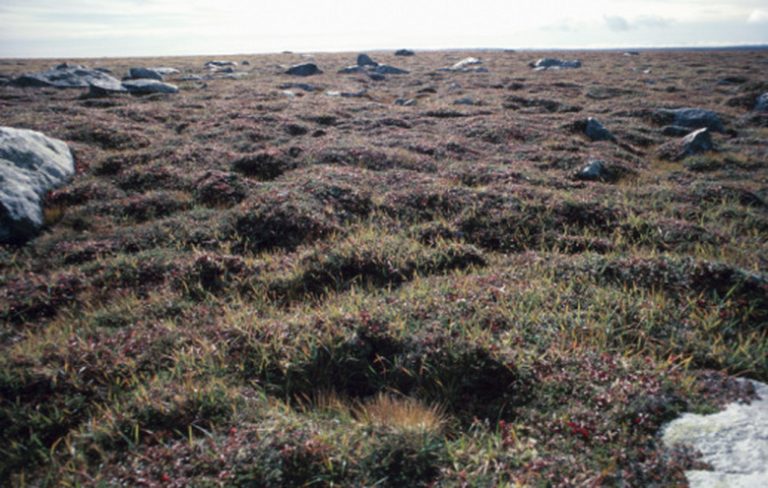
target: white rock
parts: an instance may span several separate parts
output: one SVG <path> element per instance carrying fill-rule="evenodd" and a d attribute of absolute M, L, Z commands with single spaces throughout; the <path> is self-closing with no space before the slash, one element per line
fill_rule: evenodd
<path fill-rule="evenodd" d="M 41 133 L 29 130 L 6 127 L 0 127 L 0 242 L 22 243 L 36 235 L 43 226 L 43 216 L 42 201 L 48 191 L 62 185 L 74 175 L 75 171 L 73 155 L 64 141 L 50 138 Z"/>
<path fill-rule="evenodd" d="M 663 430 L 663 442 L 669 446 L 680 444 L 690 445 L 703 453 L 703 460 L 713 466 L 714 471 L 695 470 L 686 472 L 691 488 L 714 488 L 718 487 L 751 488 L 763 488 L 768 486 L 768 385 L 752 381 L 759 398 L 748 404 L 730 403 L 724 411 L 711 415 L 698 415 L 688 413 L 668 424 Z"/>

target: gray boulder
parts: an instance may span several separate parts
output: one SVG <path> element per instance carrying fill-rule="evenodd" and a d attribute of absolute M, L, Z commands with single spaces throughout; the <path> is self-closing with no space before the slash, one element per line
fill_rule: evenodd
<path fill-rule="evenodd" d="M 450 67 L 449 70 L 454 71 L 460 71 L 465 69 L 469 67 L 482 64 L 482 62 L 480 59 L 473 57 L 469 57 L 461 60 Z"/>
<path fill-rule="evenodd" d="M 410 73 L 406 70 L 392 66 L 384 64 L 379 64 L 371 70 L 373 73 L 381 75 L 393 74 L 397 75 L 398 74 L 406 74 Z"/>
<path fill-rule="evenodd" d="M 574 69 L 579 68 L 583 65 L 580 60 L 564 60 L 556 58 L 541 58 L 529 65 L 535 70 L 564 69 Z"/>
<path fill-rule="evenodd" d="M 586 121 L 584 131 L 588 138 L 593 141 L 615 141 L 615 136 L 596 119 L 590 116 Z"/>
<path fill-rule="evenodd" d="M 156 93 L 164 93 L 173 94 L 178 92 L 178 87 L 174 85 L 157 80 L 151 79 L 139 79 L 135 80 L 123 81 L 123 87 L 130 93 L 136 95 L 144 95 Z"/>
<path fill-rule="evenodd" d="M 135 67 L 135 68 L 129 68 L 128 79 L 153 79 L 161 81 L 163 80 L 163 75 L 156 70 L 151 68 Z"/>
<path fill-rule="evenodd" d="M 378 66 L 378 63 L 373 60 L 369 55 L 365 54 L 359 54 L 357 58 L 357 66 Z"/>
<path fill-rule="evenodd" d="M 481 66 L 482 62 L 479 58 L 469 57 L 458 62 L 451 66 L 446 68 L 441 68 L 437 71 L 457 72 L 468 73 L 474 72 L 475 73 L 484 73 L 489 71 L 485 67 Z"/>
<path fill-rule="evenodd" d="M 23 243 L 37 235 L 44 223 L 42 204 L 47 192 L 66 183 L 75 174 L 74 159 L 72 153 L 63 141 L 53 139 L 35 131 L 5 127 L 0 127 L 0 242 L 18 244 Z"/>
<path fill-rule="evenodd" d="M 340 74 L 353 74 L 364 73 L 367 71 L 362 66 L 356 65 L 351 65 L 353 66 L 348 66 L 339 70 L 337 73 Z"/>
<path fill-rule="evenodd" d="M 396 51 L 395 51 L 394 55 L 396 56 L 400 56 L 404 57 L 413 56 L 415 55 L 415 52 L 411 50 L 407 49 L 400 49 Z"/>
<path fill-rule="evenodd" d="M 678 109 L 657 109 L 654 115 L 657 119 L 663 123 L 693 129 L 706 128 L 715 132 L 724 132 L 725 128 L 718 114 L 713 111 L 699 108 L 680 108 Z"/>
<path fill-rule="evenodd" d="M 711 136 L 711 131 L 706 128 L 701 128 L 690 133 L 681 139 L 665 144 L 659 150 L 661 158 L 678 161 L 687 157 L 714 150 L 715 146 Z"/>
<path fill-rule="evenodd" d="M 762 94 L 757 98 L 754 110 L 758 112 L 768 112 L 768 92 Z"/>
<path fill-rule="evenodd" d="M 180 70 L 170 67 L 154 67 L 150 69 L 158 73 L 163 76 L 167 76 L 176 74 L 180 74 Z"/>
<path fill-rule="evenodd" d="M 609 179 L 609 173 L 606 164 L 600 160 L 590 160 L 588 164 L 579 170 L 576 175 L 576 178 L 580 180 L 591 181 L 601 181 Z"/>
<path fill-rule="evenodd" d="M 112 84 L 105 84 L 100 81 L 92 81 L 89 87 L 89 91 L 80 97 L 85 99 L 92 98 L 99 98 L 128 93 L 127 89 L 121 85 L 117 86 L 113 86 Z"/>
<path fill-rule="evenodd" d="M 233 61 L 227 61 L 213 60 L 205 63 L 205 67 L 209 69 L 213 69 L 225 67 L 236 67 L 238 63 Z"/>
<path fill-rule="evenodd" d="M 710 151 L 714 149 L 714 145 L 709 129 L 703 128 L 690 133 L 683 138 L 681 142 L 682 148 L 686 155 L 690 155 Z"/>
<path fill-rule="evenodd" d="M 475 105 L 476 101 L 471 97 L 463 97 L 458 99 L 457 99 L 452 103 L 455 105 Z"/>
<path fill-rule="evenodd" d="M 286 74 L 294 76 L 310 76 L 324 73 L 313 63 L 302 63 L 290 67 L 286 72 Z"/>
<path fill-rule="evenodd" d="M 299 89 L 306 92 L 313 92 L 319 89 L 314 85 L 306 83 L 284 83 L 278 86 L 282 90 Z"/>
<path fill-rule="evenodd" d="M 13 81 L 15 85 L 23 87 L 52 87 L 65 89 L 66 88 L 87 88 L 92 84 L 97 83 L 101 86 L 106 87 L 111 87 L 116 90 L 119 90 L 121 82 L 108 74 L 98 70 L 92 69 L 79 65 L 71 65 L 65 63 L 43 72 L 22 75 Z"/>

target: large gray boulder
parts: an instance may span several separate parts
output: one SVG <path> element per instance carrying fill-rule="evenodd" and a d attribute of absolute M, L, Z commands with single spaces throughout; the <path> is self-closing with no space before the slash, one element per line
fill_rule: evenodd
<path fill-rule="evenodd" d="M 128 80 L 123 82 L 123 87 L 130 93 L 136 95 L 144 95 L 156 93 L 164 93 L 173 94 L 178 92 L 178 87 L 174 85 L 157 80 L 151 79 L 138 79 L 136 80 Z"/>
<path fill-rule="evenodd" d="M 67 88 L 86 88 L 94 84 L 119 91 L 121 84 L 119 80 L 102 71 L 94 69 L 90 69 L 84 66 L 67 64 L 65 63 L 43 72 L 38 73 L 24 74 L 15 79 L 13 83 L 18 86 L 25 87 L 44 87 Z"/>
<path fill-rule="evenodd" d="M 768 92 L 762 94 L 757 98 L 754 110 L 758 112 L 768 112 Z"/>
<path fill-rule="evenodd" d="M 5 127 L 0 127 L 0 242 L 20 244 L 34 237 L 44 225 L 42 203 L 47 192 L 66 183 L 75 173 L 74 158 L 67 145 L 62 141 L 50 138 L 38 132 L 28 130 Z"/>
<path fill-rule="evenodd" d="M 654 115 L 661 123 L 694 129 L 706 128 L 712 131 L 719 132 L 724 132 L 725 128 L 718 114 L 710 110 L 698 108 L 680 108 L 676 109 L 657 109 Z"/>
<path fill-rule="evenodd" d="M 535 70 L 566 69 L 574 69 L 579 68 L 583 65 L 580 60 L 564 60 L 556 58 L 541 58 L 529 65 Z"/>
<path fill-rule="evenodd" d="M 128 79 L 152 79 L 162 81 L 163 79 L 163 75 L 155 69 L 139 67 L 129 68 Z"/>
<path fill-rule="evenodd" d="M 303 63 L 302 64 L 292 65 L 286 72 L 286 74 L 294 76 L 310 76 L 320 74 L 322 74 L 322 72 L 315 63 Z"/>

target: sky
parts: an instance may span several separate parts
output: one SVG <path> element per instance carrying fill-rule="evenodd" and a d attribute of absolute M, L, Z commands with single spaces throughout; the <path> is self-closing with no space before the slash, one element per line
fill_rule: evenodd
<path fill-rule="evenodd" d="M 520 49 L 566 48 L 689 47 L 768 44 L 768 0 L 471 0 L 287 0 L 266 2 L 259 0 L 0 0 L 0 57 L 88 57 L 238 54 L 290 51 L 305 52 L 389 49 L 505 48 Z"/>

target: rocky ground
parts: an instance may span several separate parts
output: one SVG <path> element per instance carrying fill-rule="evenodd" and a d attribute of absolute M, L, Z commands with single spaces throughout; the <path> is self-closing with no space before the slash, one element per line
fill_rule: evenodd
<path fill-rule="evenodd" d="M 0 125 L 39 131 L 65 141 L 74 153 L 77 173 L 70 183 L 45 196 L 43 232 L 33 239 L 0 246 L 0 478 L 11 484 L 161 486 L 506 486 L 684 486 L 684 470 L 707 468 L 694 449 L 669 448 L 661 442 L 660 426 L 685 412 L 714 413 L 727 402 L 755 398 L 755 392 L 729 376 L 768 381 L 768 192 L 768 51 L 681 52 L 568 52 L 569 68 L 531 62 L 563 53 L 495 52 L 369 53 L 375 63 L 337 73 L 356 63 L 356 54 L 234 56 L 206 68 L 207 58 L 0 61 Z M 22 74 L 44 72 L 64 61 L 108 69 L 119 79 L 136 67 L 170 67 L 161 76 L 174 88 L 139 96 L 152 83 L 111 81 L 91 89 L 59 89 L 18 82 Z M 322 73 L 306 76 L 286 75 L 291 65 L 314 63 Z"/>

